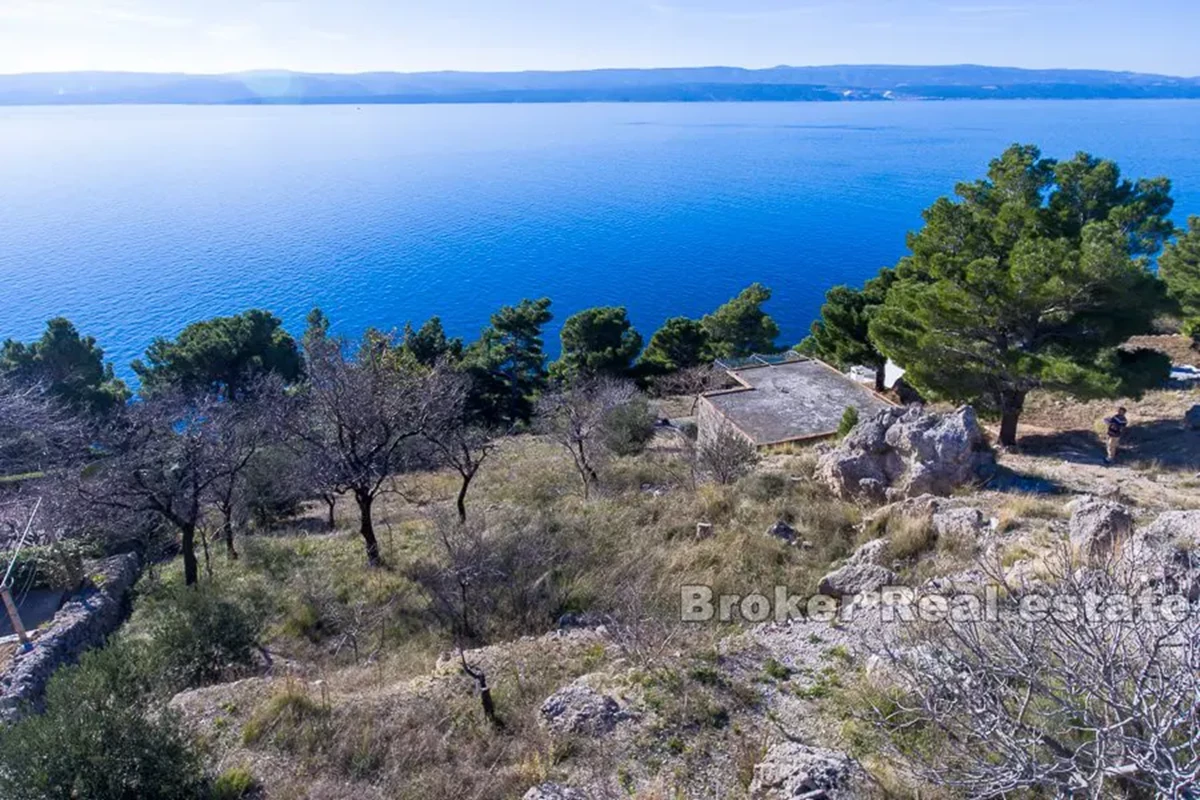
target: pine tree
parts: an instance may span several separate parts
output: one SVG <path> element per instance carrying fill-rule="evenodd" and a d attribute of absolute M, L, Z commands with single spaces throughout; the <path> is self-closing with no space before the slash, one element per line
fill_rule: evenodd
<path fill-rule="evenodd" d="M 770 353 L 777 349 L 775 342 L 780 333 L 778 325 L 761 307 L 771 298 L 771 290 L 758 283 L 753 283 L 729 301 L 701 320 L 701 325 L 708 334 L 712 355 L 717 358 L 737 358 L 749 356 L 756 353 Z"/>
<path fill-rule="evenodd" d="M 618 378 L 628 376 L 632 361 L 642 349 L 642 337 L 630 324 L 625 307 L 596 307 L 581 311 L 565 320 L 561 333 L 562 355 L 551 367 L 551 376 L 563 380 L 606 376 Z"/>
<path fill-rule="evenodd" d="M 1200 216 L 1191 216 L 1188 221 L 1188 228 L 1174 241 L 1168 244 L 1159 259 L 1159 273 L 1167 285 L 1169 293 L 1178 305 L 1184 317 L 1184 332 L 1192 337 L 1196 343 L 1200 345 Z"/>
<path fill-rule="evenodd" d="M 827 292 L 821 311 L 821 318 L 813 322 L 810 334 L 795 348 L 800 352 L 817 357 L 844 370 L 856 365 L 866 366 L 875 369 L 875 390 L 882 391 L 886 388 L 884 383 L 886 359 L 869 338 L 868 326 L 872 314 L 884 302 L 888 290 L 895 279 L 895 270 L 884 267 L 877 277 L 867 281 L 862 291 L 845 286 L 835 286 Z"/>
<path fill-rule="evenodd" d="M 648 374 L 664 374 L 699 366 L 709 361 L 709 335 L 700 322 L 686 317 L 674 317 L 667 320 L 659 330 L 654 333 L 639 360 L 639 365 Z"/>
<path fill-rule="evenodd" d="M 1151 271 L 1149 260 L 1173 229 L 1167 217 L 1172 205 L 1169 180 L 1163 179 L 1122 181 L 1116 165 L 1082 153 L 1064 164 L 1043 158 L 1035 146 L 1014 146 L 992 162 L 986 179 L 957 186 L 958 201 L 942 198 L 924 212 L 925 227 L 908 238 L 911 254 L 898 263 L 896 282 L 869 324 L 870 336 L 880 350 L 907 370 L 905 378 L 929 397 L 976 404 L 1001 415 L 1000 443 L 1014 445 L 1018 420 L 1028 391 L 1039 388 L 1061 390 L 1083 398 L 1112 396 L 1148 386 L 1165 364 L 1158 354 L 1117 352 L 1130 335 L 1146 332 L 1166 301 L 1163 287 Z"/>

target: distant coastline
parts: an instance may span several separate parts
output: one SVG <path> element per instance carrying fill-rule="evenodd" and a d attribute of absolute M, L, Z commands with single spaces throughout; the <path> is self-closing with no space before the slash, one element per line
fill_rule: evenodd
<path fill-rule="evenodd" d="M 48 73 L 0 75 L 0 106 L 39 105 L 169 104 L 194 105 L 311 104 L 442 104 L 607 102 L 877 102 L 979 99 L 1025 100 L 1034 99 L 1200 99 L 1200 78 L 1090 70 L 1033 70 L 972 65 L 934 66 L 855 66 L 746 68 L 716 67 L 489 73 L 454 72 L 331 74 L 272 71 L 216 75 L 97 72 Z"/>

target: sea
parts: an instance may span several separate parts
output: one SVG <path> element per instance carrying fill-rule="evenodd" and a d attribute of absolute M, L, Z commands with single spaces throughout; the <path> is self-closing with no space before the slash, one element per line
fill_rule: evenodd
<path fill-rule="evenodd" d="M 702 316 L 755 280 L 773 289 L 768 309 L 782 327 L 781 346 L 804 337 L 830 286 L 859 283 L 906 254 L 906 233 L 921 225 L 921 211 L 960 182 L 984 175 L 988 161 L 1014 142 L 1037 144 L 1049 156 L 1066 159 L 1081 150 L 1116 160 L 1128 177 L 1168 175 L 1174 182 L 1177 222 L 1200 212 L 1200 101 L 963 101 L 959 102 L 229 106 L 0 107 L 0 338 L 32 339 L 52 316 L 65 315 L 99 342 L 122 376 L 156 336 L 172 336 L 192 321 L 259 307 L 273 311 L 298 335 L 310 308 L 324 308 L 337 331 L 353 337 L 369 326 L 388 329 L 439 315 L 450 333 L 472 339 L 498 307 L 528 297 L 550 296 L 555 319 L 547 331 L 547 349 L 554 354 L 561 320 L 590 305 L 622 305 L 646 339 L 668 316 Z"/>

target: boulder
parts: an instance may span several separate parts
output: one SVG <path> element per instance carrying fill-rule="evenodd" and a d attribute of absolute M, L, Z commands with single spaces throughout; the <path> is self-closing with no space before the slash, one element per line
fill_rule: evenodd
<path fill-rule="evenodd" d="M 775 523 L 767 529 L 766 534 L 782 541 L 788 544 L 795 544 L 797 537 L 797 531 L 790 525 L 784 521 L 780 520 Z"/>
<path fill-rule="evenodd" d="M 888 542 L 887 538 L 876 538 L 861 545 L 847 560 L 847 565 L 881 564 L 887 548 Z"/>
<path fill-rule="evenodd" d="M 928 412 L 918 407 L 886 409 L 860 424 L 818 462 L 816 475 L 840 497 L 893 501 L 925 494 L 947 496 L 957 487 L 987 479 L 994 471 L 995 459 L 972 408 L 967 406 L 947 414 Z"/>
<path fill-rule="evenodd" d="M 1190 543 L 1194 547 L 1200 547 L 1200 509 L 1189 511 L 1168 511 L 1161 514 L 1143 531 L 1143 536 L 1150 544 L 1166 545 L 1174 543 Z"/>
<path fill-rule="evenodd" d="M 542 720 L 551 731 L 560 734 L 580 734 L 596 736 L 610 732 L 623 717 L 620 707 L 614 699 L 597 691 L 589 686 L 577 682 L 560 689 L 545 700 L 540 709 Z"/>
<path fill-rule="evenodd" d="M 987 528 L 987 521 L 979 509 L 968 507 L 946 509 L 934 513 L 931 519 L 934 532 L 938 538 L 948 537 L 953 538 L 974 539 Z"/>
<path fill-rule="evenodd" d="M 1069 532 L 1071 544 L 1091 561 L 1104 560 L 1112 556 L 1119 546 L 1130 539 L 1134 528 L 1134 520 L 1129 510 L 1119 503 L 1086 497 L 1069 504 L 1071 515 L 1069 523 Z"/>
<path fill-rule="evenodd" d="M 838 800 L 861 797 L 866 780 L 864 770 L 852 759 L 842 752 L 791 742 L 786 742 L 770 746 L 762 762 L 756 765 L 749 792 L 752 800 L 794 800 L 798 798 L 811 798 L 815 800 Z"/>
<path fill-rule="evenodd" d="M 885 586 L 898 584 L 898 576 L 890 570 L 877 564 L 865 563 L 848 564 L 826 575 L 821 579 L 818 589 L 820 594 L 836 598 L 848 597 L 868 592 L 874 592 Z"/>
<path fill-rule="evenodd" d="M 1188 428 L 1192 430 L 1200 430 L 1200 405 L 1193 405 L 1185 414 L 1184 421 Z"/>
<path fill-rule="evenodd" d="M 1164 512 L 1136 536 L 1129 550 L 1134 563 L 1143 570 L 1147 581 L 1165 594 L 1179 594 L 1194 602 L 1200 600 L 1200 510 Z"/>
<path fill-rule="evenodd" d="M 549 782 L 529 789 L 523 796 L 522 800 L 587 800 L 586 796 L 582 791 L 555 783 Z"/>

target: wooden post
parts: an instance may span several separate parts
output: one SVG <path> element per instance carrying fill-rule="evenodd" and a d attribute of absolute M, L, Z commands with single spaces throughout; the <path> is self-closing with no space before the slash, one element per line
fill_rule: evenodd
<path fill-rule="evenodd" d="M 8 585 L 4 585 L 0 587 L 0 595 L 14 630 L 23 646 L 24 650 L 28 651 L 33 647 L 30 641 L 10 592 Z"/>

